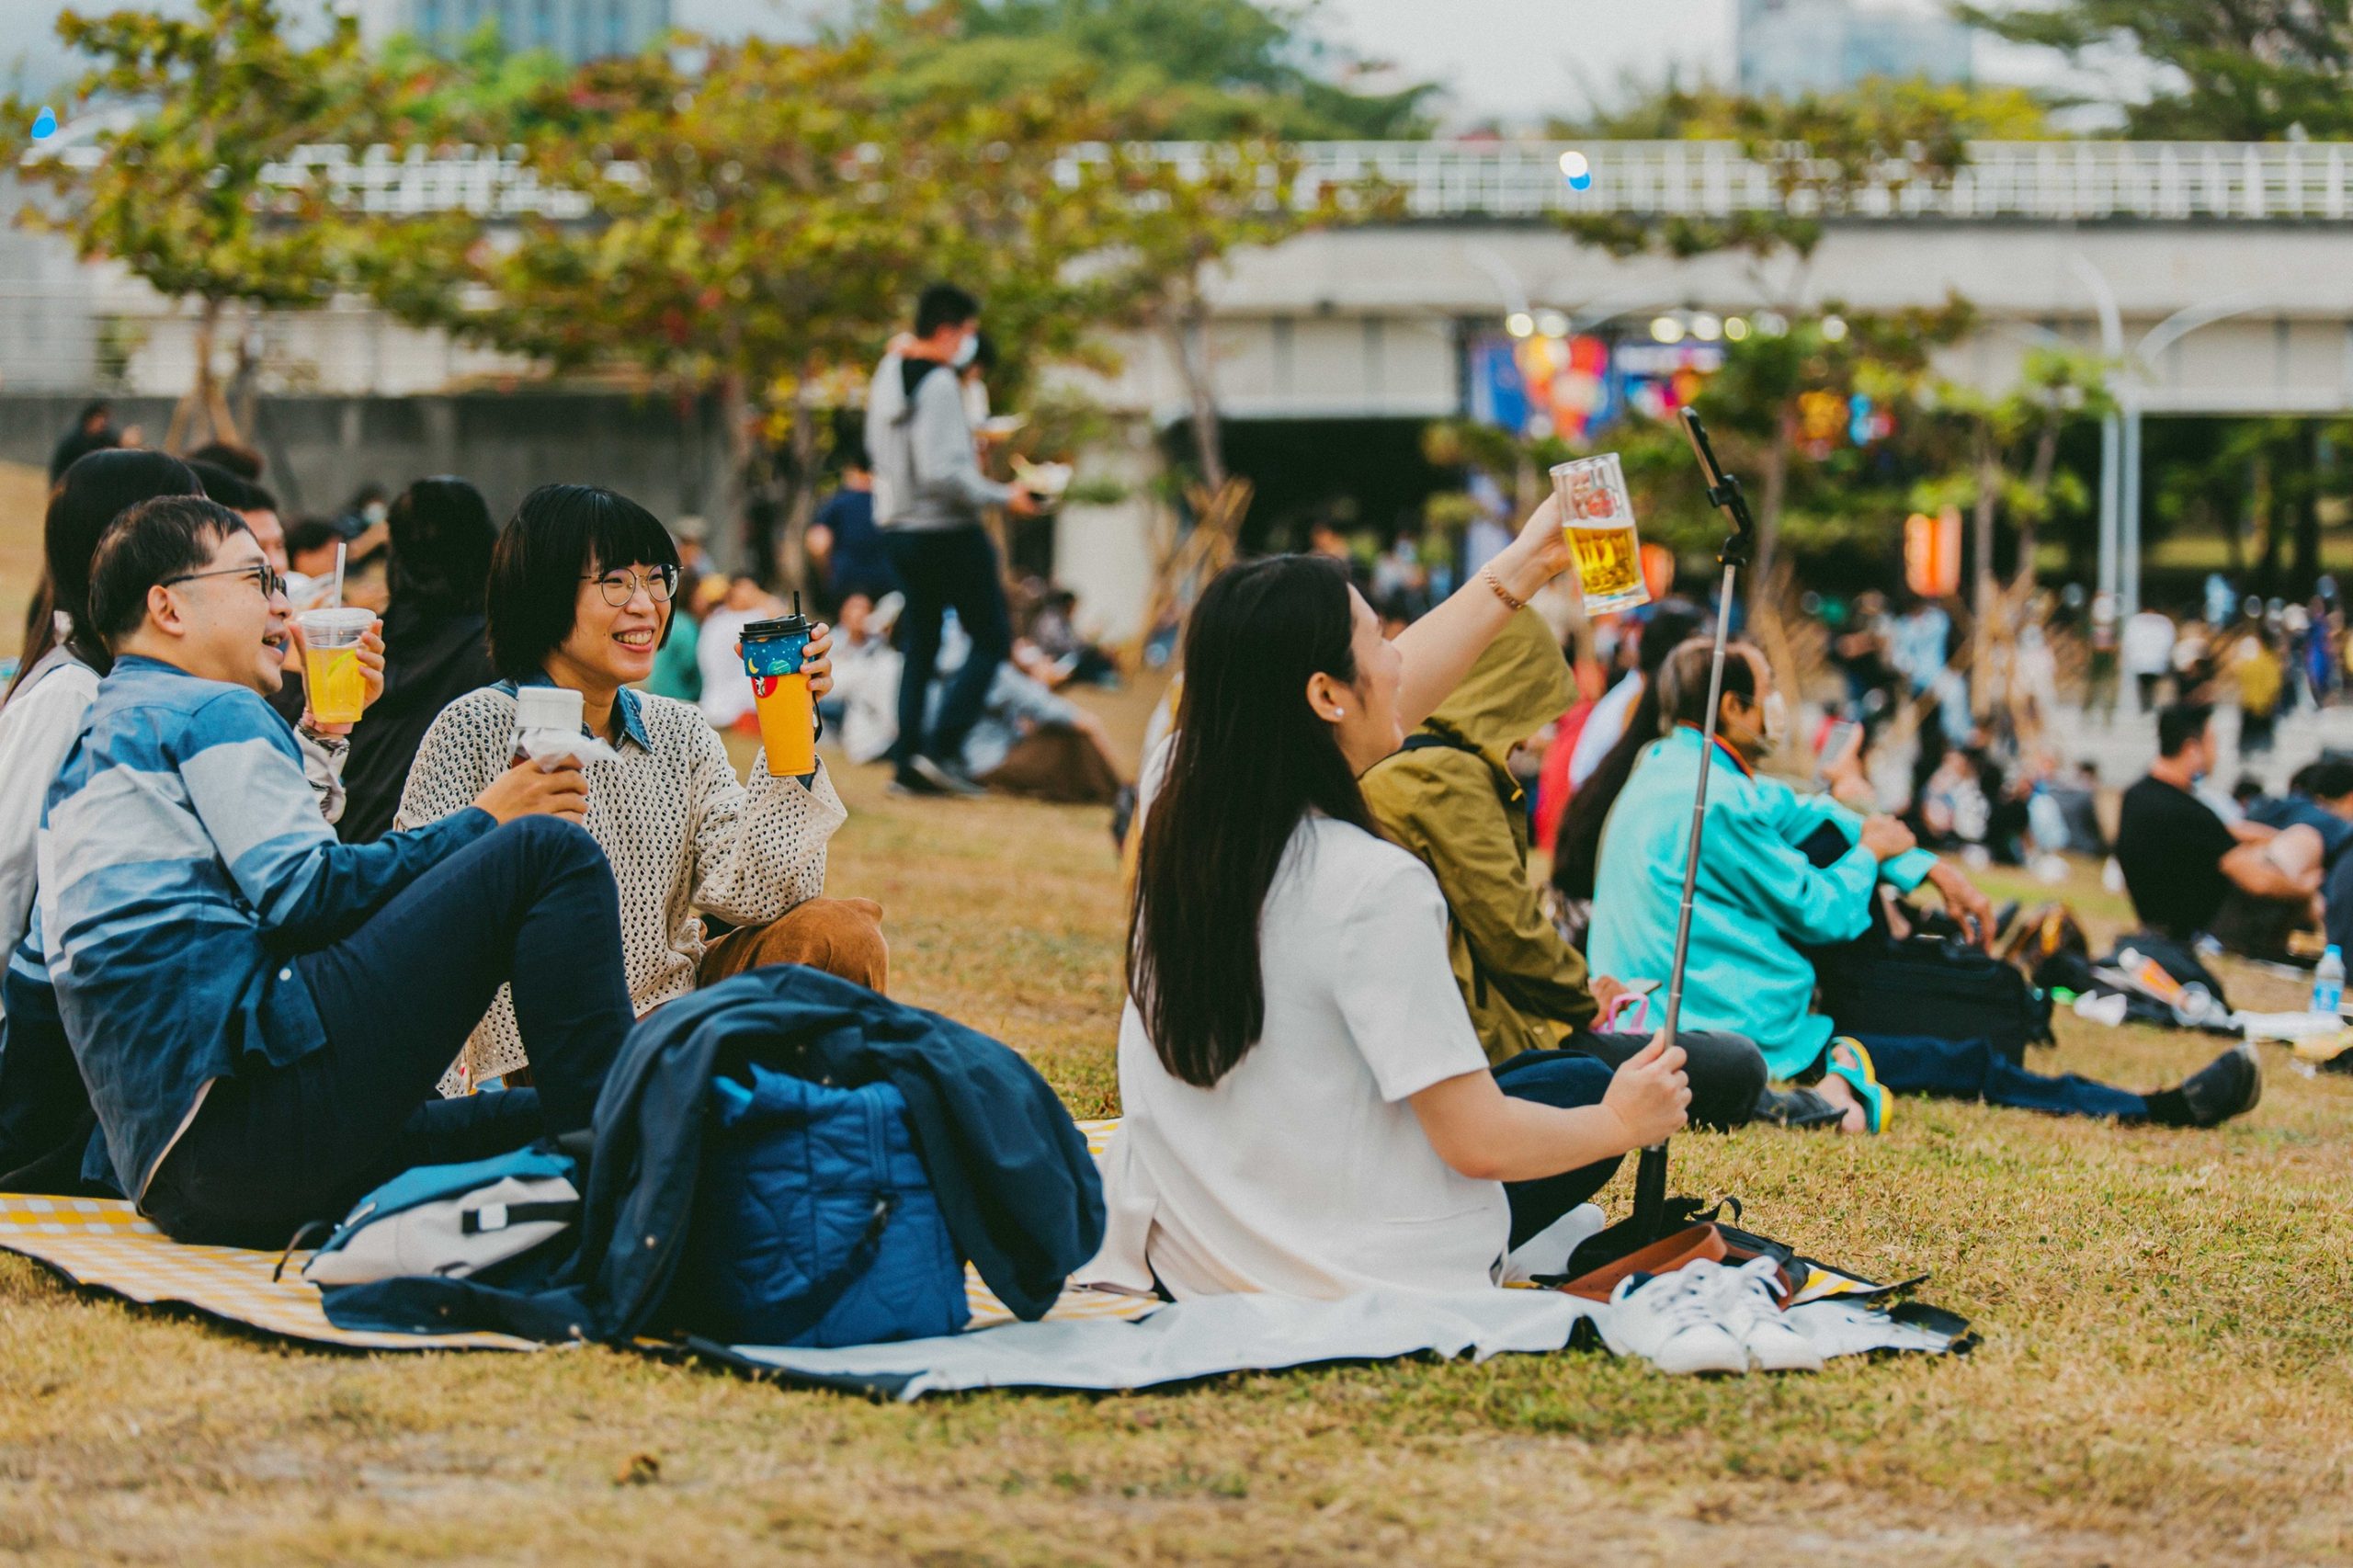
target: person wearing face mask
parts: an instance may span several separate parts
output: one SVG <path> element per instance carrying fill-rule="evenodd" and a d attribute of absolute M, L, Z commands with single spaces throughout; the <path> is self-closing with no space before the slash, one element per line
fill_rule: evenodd
<path fill-rule="evenodd" d="M 1341 563 L 1315 556 L 1279 556 L 1227 570 L 1207 586 L 1187 624 L 1182 712 L 1148 771 L 1118 1063 L 1124 1121 L 1106 1156 L 1107 1241 L 1084 1278 L 1185 1298 L 1242 1291 L 1330 1299 L 1372 1289 L 1460 1292 L 1488 1288 L 1506 1252 L 1537 1236 L 1607 1182 L 1623 1154 L 1682 1128 L 1691 1096 L 1681 1049 L 1654 1042 L 1614 1071 L 1590 1057 L 1545 1051 L 1534 1064 L 1493 1071 L 1449 965 L 1446 902 L 1427 866 L 1381 835 L 1357 781 L 1436 710 L 1528 597 L 1571 564 L 1554 500 L 1545 500 L 1518 539 L 1460 590 L 1391 642 Z"/>
<path fill-rule="evenodd" d="M 1038 504 L 1026 491 L 988 479 L 978 466 L 973 426 L 960 375 L 978 354 L 980 301 L 960 288 L 935 283 L 919 297 L 913 336 L 897 341 L 878 369 L 869 392 L 864 441 L 873 462 L 875 520 L 906 597 L 898 632 L 905 662 L 900 695 L 893 789 L 926 795 L 983 793 L 960 765 L 965 737 L 983 712 L 995 673 L 1012 650 L 1011 625 L 995 547 L 983 527 L 983 509 L 1000 506 L 1017 518 L 1037 515 Z M 928 689 L 935 676 L 945 613 L 952 608 L 972 643 L 971 656 L 948 687 L 936 720 L 926 728 Z"/>
<path fill-rule="evenodd" d="M 2211 1126 L 2251 1108 L 2261 1092 L 2255 1059 L 2234 1047 L 2176 1088 L 2138 1095 L 2075 1075 L 2048 1076 L 2025 1072 L 1986 1041 L 1889 1035 L 1833 1037 L 1832 1020 L 1812 1010 L 1817 971 L 1807 950 L 1855 940 L 1869 928 L 1877 882 L 1909 891 L 1937 868 L 1899 821 L 1882 814 L 1860 818 L 1827 796 L 1806 796 L 1756 770 L 1787 721 L 1768 665 L 1753 647 L 1735 643 L 1725 664 L 1685 980 L 1681 1021 L 1694 1029 L 1737 1028 L 1756 1040 L 1775 1080 L 1815 1084 L 1823 1098 L 1846 1109 L 1848 1131 L 1881 1131 L 1893 1110 L 1893 1093 L 1916 1093 L 2052 1112 L 2174 1126 Z M 1711 645 L 1697 640 L 1676 651 L 1660 672 L 1661 738 L 1648 744 L 1602 833 L 1588 959 L 1598 972 L 1665 982 L 1669 977 L 1706 708 Z M 1840 834 L 1844 848 L 1820 852 L 1824 833 Z"/>
<path fill-rule="evenodd" d="M 2280 926 L 2298 922 L 2315 909 L 2327 858 L 2327 844 L 2316 828 L 2301 824 L 2277 829 L 2244 820 L 2229 824 L 2195 791 L 2215 760 L 2210 706 L 2186 703 L 2165 707 L 2158 714 L 2159 758 L 2122 797 L 2115 854 L 2143 927 L 2184 942 L 2212 930 L 2230 946 L 2273 958 L 2282 946 Z"/>

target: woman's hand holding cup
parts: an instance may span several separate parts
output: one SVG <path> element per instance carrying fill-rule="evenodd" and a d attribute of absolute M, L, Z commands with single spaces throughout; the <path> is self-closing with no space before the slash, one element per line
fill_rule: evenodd
<path fill-rule="evenodd" d="M 522 816 L 543 813 L 579 823 L 584 819 L 588 796 L 585 779 L 576 764 L 546 770 L 527 757 L 515 763 L 483 791 L 472 803 L 502 825 Z"/>
<path fill-rule="evenodd" d="M 1602 1107 L 1612 1113 L 1626 1131 L 1625 1151 L 1658 1143 L 1686 1125 L 1691 1096 L 1685 1069 L 1686 1053 L 1680 1046 L 1666 1046 L 1663 1032 L 1618 1068 L 1603 1098 Z"/>

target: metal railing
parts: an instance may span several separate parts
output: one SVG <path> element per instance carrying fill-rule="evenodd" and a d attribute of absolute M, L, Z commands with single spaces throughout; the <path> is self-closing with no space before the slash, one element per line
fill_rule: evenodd
<path fill-rule="evenodd" d="M 2255 221 L 2342 219 L 2347 215 L 2353 142 L 1973 142 L 1962 165 L 1947 174 L 1910 158 L 1887 158 L 1858 187 L 1832 177 L 1832 166 L 1794 146 L 1751 157 L 1734 142 L 1325 142 L 1302 144 L 1302 181 L 1309 190 L 1375 177 L 1400 192 L 1406 212 L 1417 218 L 1523 218 L 1577 213 L 1722 217 L 1759 210 L 1859 219 Z M 1590 189 L 1572 189 L 1558 162 L 1572 147 L 1586 155 L 1592 176 Z M 1832 211 L 1824 197 L 1833 189 L 1847 198 Z"/>
<path fill-rule="evenodd" d="M 1883 160 L 1858 185 L 1835 176 L 1833 166 L 1795 146 L 1752 157 L 1733 142 L 1364 142 L 1301 143 L 1294 198 L 1304 205 L 1328 187 L 1377 181 L 1393 190 L 1407 218 L 1530 220 L 1579 212 L 1712 218 L 1762 210 L 1863 221 L 1927 218 L 1963 221 L 2342 221 L 2353 206 L 2353 142 L 1972 142 L 1964 163 L 1948 173 L 1902 156 Z M 512 158 L 486 148 L 431 158 L 419 150 L 320 146 L 270 168 L 271 177 L 290 186 L 324 179 L 333 199 L 367 212 L 401 216 L 460 210 L 489 217 L 586 217 L 590 199 L 579 192 L 546 186 Z M 1214 150 L 1199 143 L 1163 143 L 1148 152 L 1180 167 L 1200 167 Z M 1572 147 L 1587 157 L 1591 187 L 1572 189 L 1558 161 Z"/>

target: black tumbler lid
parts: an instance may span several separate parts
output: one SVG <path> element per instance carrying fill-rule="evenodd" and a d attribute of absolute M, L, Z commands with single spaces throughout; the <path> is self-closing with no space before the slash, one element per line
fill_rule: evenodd
<path fill-rule="evenodd" d="M 793 597 L 793 610 L 791 615 L 747 623 L 738 635 L 745 641 L 760 641 L 809 635 L 810 624 L 801 611 L 800 594 L 796 591 Z"/>

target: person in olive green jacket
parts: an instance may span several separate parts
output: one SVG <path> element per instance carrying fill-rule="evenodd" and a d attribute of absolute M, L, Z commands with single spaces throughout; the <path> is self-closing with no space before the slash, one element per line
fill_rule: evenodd
<path fill-rule="evenodd" d="M 1648 1036 L 1596 1032 L 1597 988 L 1614 995 L 1613 983 L 1590 981 L 1583 957 L 1564 941 L 1546 915 L 1528 867 L 1531 831 L 1527 799 L 1507 764 L 1510 755 L 1573 706 L 1577 695 L 1569 666 L 1540 617 L 1521 609 L 1494 641 L 1456 690 L 1400 751 L 1371 768 L 1360 780 L 1364 798 L 1383 835 L 1430 867 L 1449 903 L 1451 967 L 1491 1062 L 1500 1065 L 1529 1051 L 1570 1049 L 1615 1065 L 1643 1047 Z M 1756 1044 L 1733 1033 L 1683 1033 L 1695 1123 L 1727 1129 L 1751 1119 L 1766 1085 L 1765 1064 Z M 1662 999 L 1654 997 L 1649 1012 L 1654 1028 Z"/>

